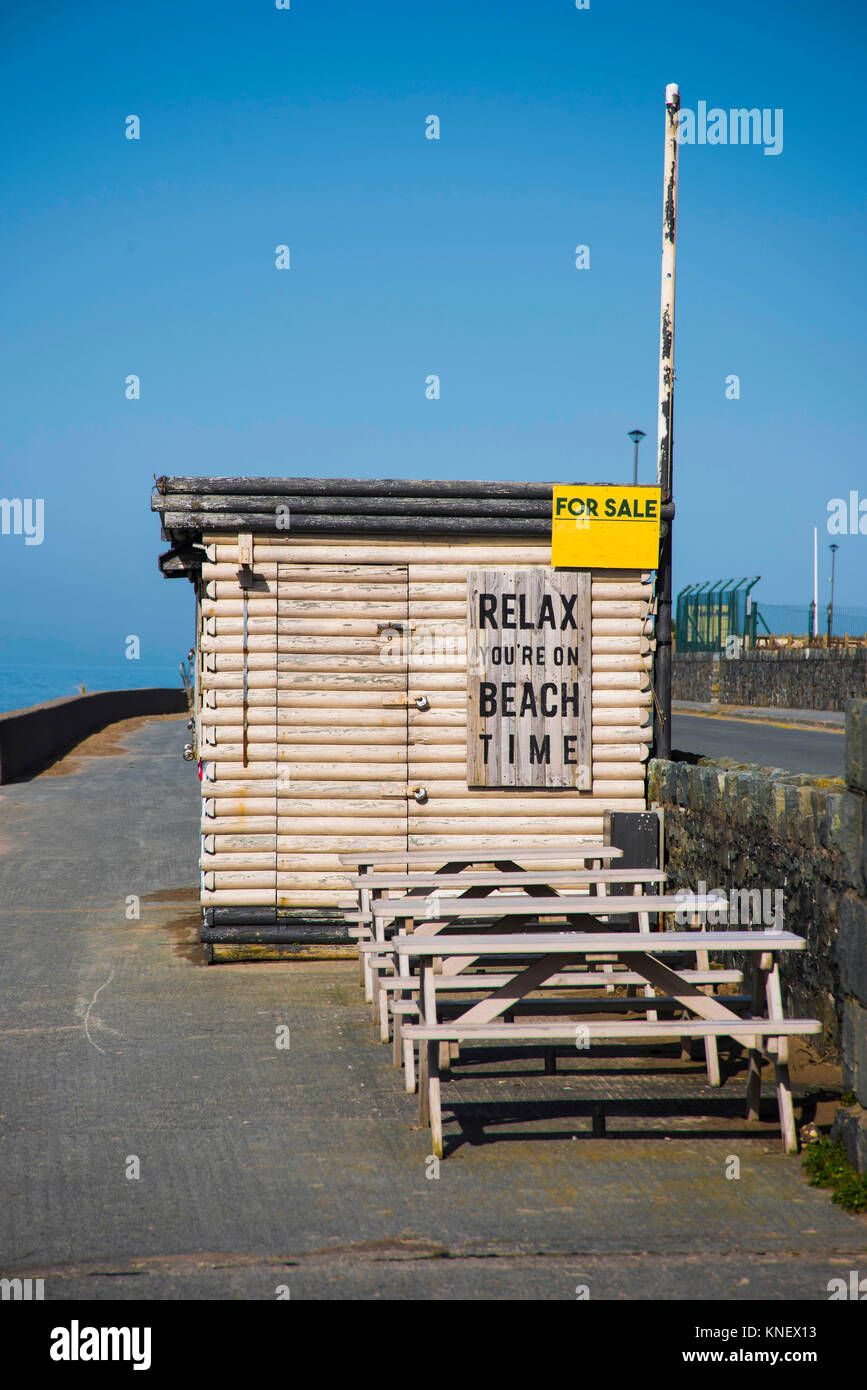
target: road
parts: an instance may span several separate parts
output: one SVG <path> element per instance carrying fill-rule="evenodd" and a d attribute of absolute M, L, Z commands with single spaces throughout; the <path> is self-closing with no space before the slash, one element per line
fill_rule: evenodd
<path fill-rule="evenodd" d="M 791 772 L 842 777 L 844 769 L 844 736 L 842 731 L 781 727 L 766 721 L 733 719 L 675 713 L 672 718 L 672 748 L 708 756 L 724 756 L 742 762 L 783 768 Z"/>

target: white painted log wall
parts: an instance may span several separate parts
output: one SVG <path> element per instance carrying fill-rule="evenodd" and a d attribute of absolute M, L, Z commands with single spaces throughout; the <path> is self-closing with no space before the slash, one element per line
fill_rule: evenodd
<path fill-rule="evenodd" d="M 242 765 L 243 595 L 238 582 L 237 536 L 206 536 L 208 560 L 203 568 L 201 753 L 205 774 L 202 784 L 202 900 L 207 905 L 278 905 L 282 907 L 350 907 L 355 898 L 337 854 L 351 850 L 476 847 L 496 851 L 519 845 L 563 846 L 601 837 L 603 810 L 643 810 L 651 708 L 649 673 L 654 648 L 648 576 L 632 572 L 595 572 L 591 584 L 592 792 L 469 790 L 466 781 L 465 577 L 471 567 L 549 564 L 547 541 L 421 541 L 254 537 L 255 587 L 247 595 L 248 637 L 247 766 Z M 393 665 L 383 660 L 383 624 L 410 625 Z M 421 806 L 405 792 L 421 783 L 429 798 Z M 412 702 L 424 693 L 431 708 L 420 712 Z"/>

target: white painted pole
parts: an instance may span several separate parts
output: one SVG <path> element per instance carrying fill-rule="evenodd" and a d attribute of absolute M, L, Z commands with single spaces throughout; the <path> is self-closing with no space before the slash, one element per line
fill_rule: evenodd
<path fill-rule="evenodd" d="M 818 543 L 817 539 L 818 533 L 818 528 L 814 526 L 814 574 L 813 597 L 813 613 L 812 636 L 816 637 L 818 629 Z"/>
<path fill-rule="evenodd" d="M 677 83 L 666 86 L 666 127 L 664 173 L 661 304 L 658 410 L 658 484 L 662 487 L 664 500 L 671 495 L 672 473 L 672 415 L 674 388 L 674 331 L 675 263 L 678 162 L 678 115 L 680 107 L 680 95 Z"/>
<path fill-rule="evenodd" d="M 654 668 L 656 694 L 654 728 L 655 756 L 665 759 L 671 756 L 672 533 L 674 512 L 673 491 L 674 312 L 678 155 L 678 120 L 680 97 L 678 84 L 669 84 L 666 89 L 661 308 L 660 325 L 659 394 L 657 475 L 662 492 L 662 532 L 656 582 L 657 619 L 656 624 L 657 645 Z"/>

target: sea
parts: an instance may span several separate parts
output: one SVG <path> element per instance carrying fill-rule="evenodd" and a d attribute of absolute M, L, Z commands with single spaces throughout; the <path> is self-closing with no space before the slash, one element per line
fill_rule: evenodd
<path fill-rule="evenodd" d="M 181 687 L 179 665 L 145 666 L 138 662 L 125 660 L 105 665 L 92 664 L 86 661 L 77 666 L 0 663 L 0 713 L 26 708 L 57 698 L 91 692 L 149 687 Z"/>

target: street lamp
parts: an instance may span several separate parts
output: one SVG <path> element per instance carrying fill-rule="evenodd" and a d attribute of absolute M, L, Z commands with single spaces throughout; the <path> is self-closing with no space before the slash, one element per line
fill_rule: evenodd
<path fill-rule="evenodd" d="M 832 554 L 832 568 L 831 575 L 830 600 L 827 611 L 827 626 L 829 645 L 832 635 L 835 571 L 836 553 L 839 547 L 837 543 L 832 543 L 829 547 Z"/>
<path fill-rule="evenodd" d="M 634 467 L 633 486 L 637 485 L 638 459 L 638 448 L 640 440 L 645 437 L 645 432 L 639 429 L 635 429 L 628 432 L 628 436 L 633 440 L 634 446 Z"/>

